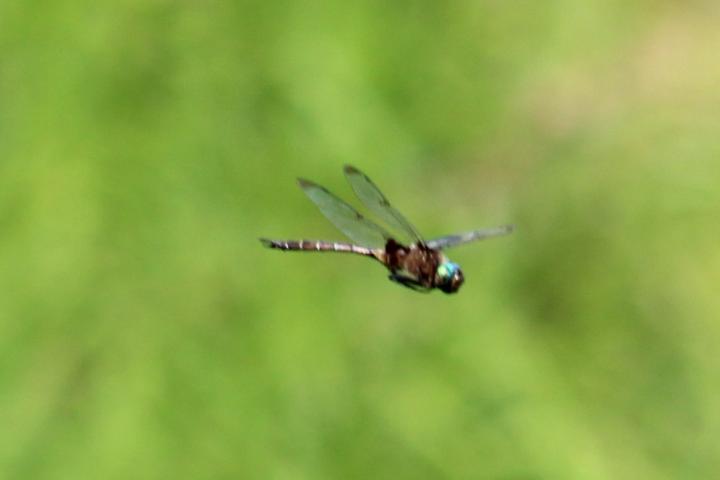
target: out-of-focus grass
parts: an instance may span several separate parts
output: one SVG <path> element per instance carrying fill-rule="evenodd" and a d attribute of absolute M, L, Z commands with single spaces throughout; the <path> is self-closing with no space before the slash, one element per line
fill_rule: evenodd
<path fill-rule="evenodd" d="M 363 478 L 633 479 L 709 478 L 719 469 L 720 373 L 715 353 L 720 336 L 720 250 L 717 246 L 720 193 L 718 9 L 712 2 L 504 2 L 305 4 L 286 2 L 127 2 L 104 5 L 3 3 L 0 8 L 0 477 L 4 478 Z M 256 237 L 340 238 L 293 184 L 296 175 L 312 178 L 346 199 L 352 196 L 340 173 L 343 162 L 363 168 L 428 236 L 508 222 L 519 227 L 513 236 L 452 251 L 468 280 L 458 296 L 413 294 L 388 282 L 382 269 L 359 257 L 281 253 L 262 249 Z"/>

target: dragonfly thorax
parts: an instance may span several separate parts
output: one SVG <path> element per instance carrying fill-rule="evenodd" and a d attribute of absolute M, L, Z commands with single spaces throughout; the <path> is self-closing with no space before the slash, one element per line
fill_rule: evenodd
<path fill-rule="evenodd" d="M 449 261 L 445 261 L 438 266 L 435 275 L 435 285 L 442 291 L 446 293 L 455 293 L 461 286 L 464 280 L 463 274 L 458 264 Z"/>

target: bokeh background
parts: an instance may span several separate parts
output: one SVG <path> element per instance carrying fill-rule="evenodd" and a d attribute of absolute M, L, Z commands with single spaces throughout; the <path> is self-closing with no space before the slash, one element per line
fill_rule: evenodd
<path fill-rule="evenodd" d="M 4 479 L 594 479 L 708 479 L 720 472 L 720 295 L 720 225 L 720 7 L 716 1 L 627 0 L 619 1 L 288 2 L 123 0 L 116 2 L 2 1 L 0 8 L 0 477 Z M 517 224 L 515 235 L 453 250 L 467 280 L 459 295 L 417 294 L 388 282 L 383 268 L 365 259 L 341 255 L 289 254 L 263 249 L 256 237 L 343 239 L 296 187 L 296 176 L 308 177 L 356 204 L 340 170 L 346 162 L 365 170 L 427 237 L 504 223 Z"/>

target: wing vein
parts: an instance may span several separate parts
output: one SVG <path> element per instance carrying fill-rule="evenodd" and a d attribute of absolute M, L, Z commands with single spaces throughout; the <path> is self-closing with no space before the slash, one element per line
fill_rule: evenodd
<path fill-rule="evenodd" d="M 305 179 L 298 179 L 299 185 L 310 199 L 320 210 L 327 219 L 344 234 L 356 243 L 365 247 L 381 247 L 392 236 L 380 226 L 369 220 L 347 203 L 331 193 L 323 187 Z"/>
<path fill-rule="evenodd" d="M 356 168 L 350 165 L 345 165 L 344 170 L 347 179 L 357 196 L 369 210 L 391 227 L 404 235 L 413 242 L 420 244 L 424 243 L 422 237 L 416 228 L 396 209 L 392 206 L 384 195 L 376 185 L 371 181 L 369 177 Z"/>
<path fill-rule="evenodd" d="M 449 235 L 430 240 L 427 242 L 427 246 L 434 249 L 443 249 L 452 247 L 467 243 L 491 238 L 510 234 L 514 229 L 514 225 L 505 225 L 501 226 L 481 229 L 454 235 Z"/>

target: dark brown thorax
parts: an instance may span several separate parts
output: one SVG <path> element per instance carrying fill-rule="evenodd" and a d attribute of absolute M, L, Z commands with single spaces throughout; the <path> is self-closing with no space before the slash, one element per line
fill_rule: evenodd
<path fill-rule="evenodd" d="M 428 288 L 434 287 L 435 274 L 438 266 L 441 260 L 441 254 L 437 251 L 422 245 L 413 244 L 408 247 L 400 244 L 391 239 L 386 242 L 385 251 L 386 256 L 385 261 L 386 265 L 393 273 L 400 272 L 404 272 L 415 278 L 420 284 Z"/>

